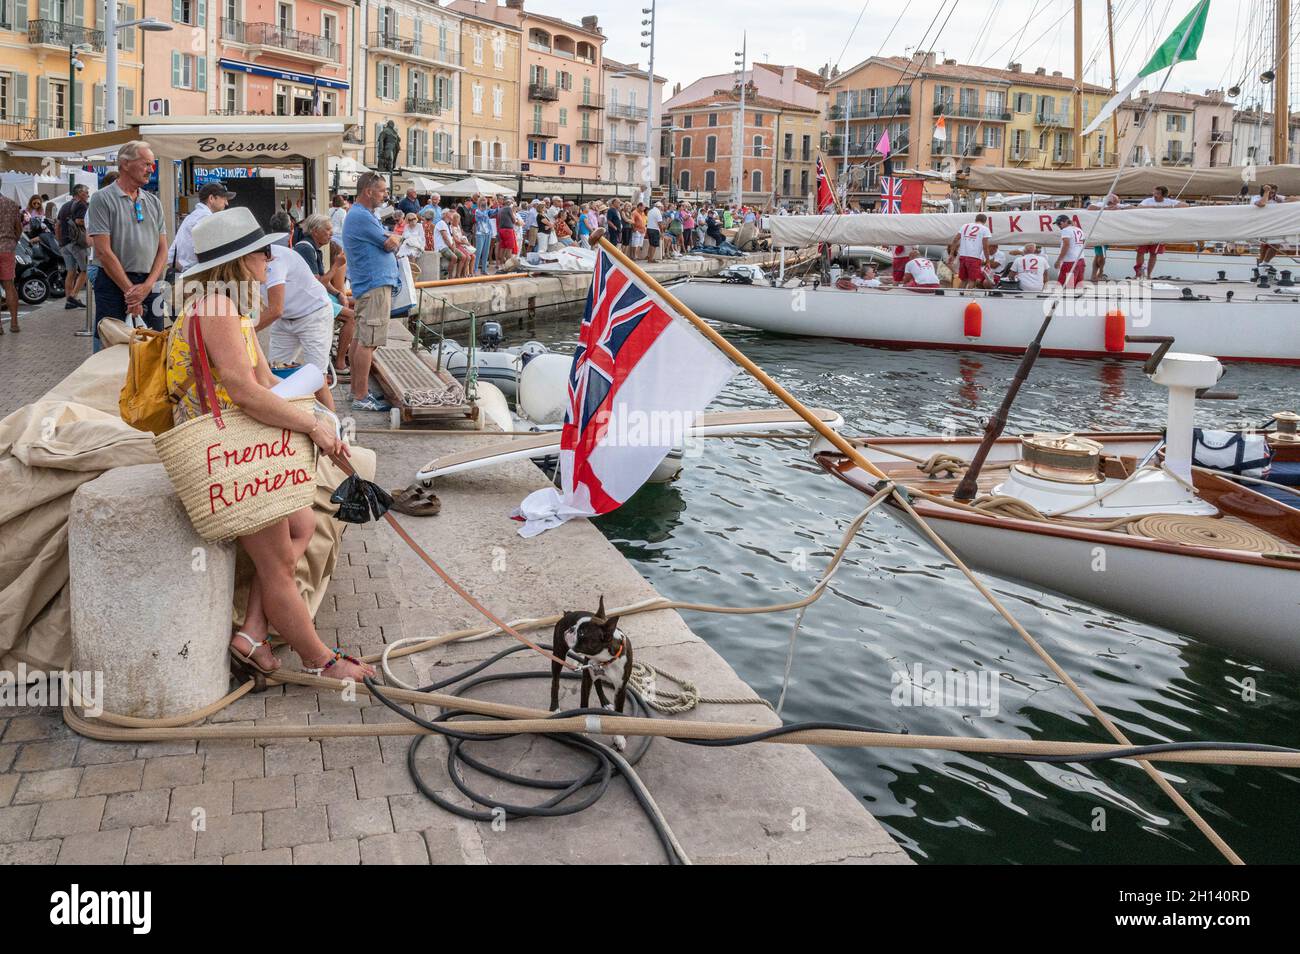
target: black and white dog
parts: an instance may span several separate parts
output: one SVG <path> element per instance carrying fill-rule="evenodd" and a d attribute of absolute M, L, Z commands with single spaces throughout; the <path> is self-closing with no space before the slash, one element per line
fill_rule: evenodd
<path fill-rule="evenodd" d="M 553 637 L 552 652 L 560 659 L 574 659 L 582 668 L 580 703 L 582 708 L 588 707 L 593 684 L 603 707 L 623 714 L 633 663 L 633 652 L 629 638 L 618 629 L 618 616 L 606 619 L 603 594 L 596 612 L 569 611 L 557 622 Z M 559 689 L 562 664 L 553 661 L 550 706 L 551 711 L 559 710 Z M 615 692 L 613 706 L 608 699 L 601 682 L 611 685 Z M 614 739 L 615 747 L 621 751 L 625 746 L 625 740 L 619 736 Z"/>

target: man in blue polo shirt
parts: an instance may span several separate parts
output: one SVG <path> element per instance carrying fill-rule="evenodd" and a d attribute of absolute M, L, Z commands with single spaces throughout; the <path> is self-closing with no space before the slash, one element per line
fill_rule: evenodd
<path fill-rule="evenodd" d="M 400 276 L 395 253 L 401 239 L 384 231 L 374 211 L 386 202 L 388 189 L 381 175 L 369 172 L 358 177 L 356 199 L 344 222 L 342 241 L 347 261 L 347 271 L 355 303 L 357 330 L 349 358 L 352 372 L 353 409 L 387 412 L 391 406 L 380 397 L 370 394 L 369 379 L 375 349 L 386 345 L 393 289 L 400 287 Z"/>

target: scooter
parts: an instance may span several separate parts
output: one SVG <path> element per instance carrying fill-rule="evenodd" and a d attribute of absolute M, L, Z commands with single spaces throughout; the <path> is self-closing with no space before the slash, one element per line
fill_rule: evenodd
<path fill-rule="evenodd" d="M 45 241 L 32 238 L 25 234 L 19 240 L 15 255 L 15 279 L 20 298 L 28 304 L 39 305 L 51 297 L 62 297 L 65 293 L 65 281 L 66 271 L 61 253 L 54 253 Z"/>

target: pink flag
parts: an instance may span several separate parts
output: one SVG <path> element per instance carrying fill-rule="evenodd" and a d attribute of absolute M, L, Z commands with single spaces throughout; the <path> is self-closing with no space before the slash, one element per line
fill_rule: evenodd
<path fill-rule="evenodd" d="M 891 144 L 887 129 L 876 144 L 875 151 L 881 155 L 886 156 L 890 155 Z"/>

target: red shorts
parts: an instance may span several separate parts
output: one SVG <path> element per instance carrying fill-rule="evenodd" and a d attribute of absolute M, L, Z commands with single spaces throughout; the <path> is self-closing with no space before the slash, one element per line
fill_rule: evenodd
<path fill-rule="evenodd" d="M 961 256 L 959 260 L 959 267 L 958 280 L 980 282 L 984 280 L 983 265 L 983 260 L 977 257 Z"/>
<path fill-rule="evenodd" d="M 15 279 L 16 260 L 15 253 L 0 253 L 0 281 L 11 281 Z"/>
<path fill-rule="evenodd" d="M 909 258 L 894 258 L 892 262 L 892 276 L 895 283 L 902 283 L 905 279 L 905 271 Z"/>
<path fill-rule="evenodd" d="M 1137 256 L 1145 254 L 1156 255 L 1164 254 L 1167 248 L 1162 244 L 1157 245 L 1143 245 L 1138 247 L 1136 251 Z"/>
<path fill-rule="evenodd" d="M 1083 259 L 1081 258 L 1074 262 L 1062 266 L 1058 278 L 1058 282 L 1064 287 L 1071 287 L 1079 285 L 1083 282 L 1085 269 Z"/>
<path fill-rule="evenodd" d="M 514 229 L 498 229 L 498 240 L 501 248 L 509 251 L 518 254 L 519 250 Z"/>

